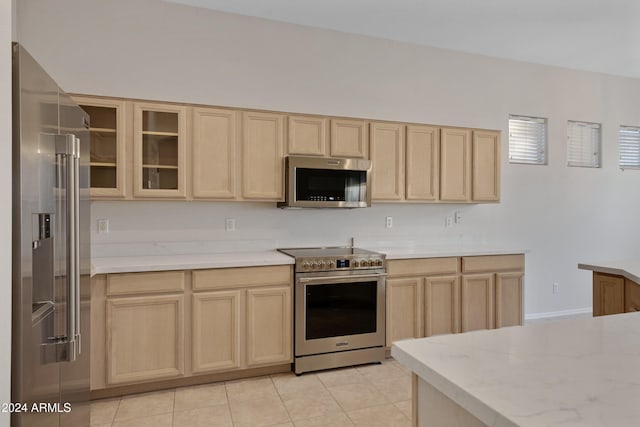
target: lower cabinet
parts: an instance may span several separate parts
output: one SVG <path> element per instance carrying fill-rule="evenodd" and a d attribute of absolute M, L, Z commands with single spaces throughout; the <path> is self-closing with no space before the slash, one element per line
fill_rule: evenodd
<path fill-rule="evenodd" d="M 91 390 L 139 383 L 290 363 L 292 359 L 292 267 L 286 266 L 231 268 L 208 270 L 118 274 L 94 277 L 92 287 Z"/>
<path fill-rule="evenodd" d="M 636 304 L 638 301 L 638 291 L 639 285 L 621 276 L 612 275 L 594 272 L 593 275 L 593 315 L 598 316 L 623 313 L 627 311 L 637 311 Z M 625 285 L 625 280 L 630 283 Z"/>
<path fill-rule="evenodd" d="M 388 260 L 388 275 L 386 297 L 387 314 L 386 345 L 390 346 L 394 341 L 410 338 L 416 338 L 441 334 L 453 333 L 523 324 L 523 299 L 524 255 L 507 255 L 396 260 Z"/>

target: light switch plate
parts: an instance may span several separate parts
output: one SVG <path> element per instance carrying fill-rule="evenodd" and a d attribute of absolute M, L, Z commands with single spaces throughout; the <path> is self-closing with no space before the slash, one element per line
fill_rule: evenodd
<path fill-rule="evenodd" d="M 385 228 L 392 228 L 393 226 L 393 218 L 391 216 L 387 216 L 385 219 Z"/>
<path fill-rule="evenodd" d="M 229 218 L 225 219 L 225 228 L 227 232 L 232 232 L 236 231 L 236 222 L 235 218 Z"/>
<path fill-rule="evenodd" d="M 107 234 L 109 231 L 109 220 L 107 219 L 98 219 L 97 222 L 97 230 L 98 234 Z"/>

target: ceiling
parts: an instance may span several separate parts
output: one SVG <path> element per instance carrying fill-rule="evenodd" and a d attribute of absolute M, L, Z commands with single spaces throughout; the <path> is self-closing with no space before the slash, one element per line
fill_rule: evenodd
<path fill-rule="evenodd" d="M 640 78 L 640 0 L 314 0 L 166 0 L 172 2 L 227 12 L 316 27 L 497 57 L 636 78 Z"/>

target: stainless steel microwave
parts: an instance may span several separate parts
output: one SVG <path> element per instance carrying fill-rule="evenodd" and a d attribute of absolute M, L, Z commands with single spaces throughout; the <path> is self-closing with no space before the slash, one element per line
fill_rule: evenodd
<path fill-rule="evenodd" d="M 290 156 L 286 158 L 285 177 L 285 201 L 278 203 L 278 207 L 285 208 L 355 208 L 370 207 L 371 203 L 370 177 L 371 167 L 371 161 L 364 159 L 332 158 Z"/>

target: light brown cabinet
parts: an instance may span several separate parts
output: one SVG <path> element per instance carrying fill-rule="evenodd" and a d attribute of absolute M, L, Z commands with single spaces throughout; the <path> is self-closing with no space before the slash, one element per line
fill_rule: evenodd
<path fill-rule="evenodd" d="M 208 108 L 192 108 L 192 154 L 191 158 L 192 194 L 194 199 L 233 199 L 237 197 L 237 167 L 239 156 L 239 126 L 240 122 L 238 111 Z"/>
<path fill-rule="evenodd" d="M 105 333 L 99 333 L 96 338 L 106 337 L 104 363 L 106 367 L 106 384 L 111 385 L 179 377 L 184 374 L 184 297 L 182 291 L 184 284 L 184 274 L 180 272 L 170 272 L 165 275 L 158 273 L 124 274 L 110 275 L 106 281 L 106 292 Z"/>
<path fill-rule="evenodd" d="M 171 271 L 99 275 L 92 279 L 91 389 L 95 390 L 165 380 L 178 380 L 196 376 L 216 374 L 226 375 L 252 368 L 278 367 L 292 362 L 293 347 L 292 300 L 292 269 L 290 265 L 231 268 L 187 271 Z"/>
<path fill-rule="evenodd" d="M 244 199 L 279 201 L 283 200 L 284 190 L 283 170 L 284 166 L 284 115 L 271 113 L 251 112 L 243 112 L 242 117 L 242 195 Z"/>
<path fill-rule="evenodd" d="M 472 144 L 472 200 L 475 202 L 490 202 L 499 201 L 500 195 L 500 132 L 474 130 Z"/>
<path fill-rule="evenodd" d="M 287 155 L 294 155 L 326 156 L 327 152 L 328 126 L 328 118 L 313 116 L 305 116 L 289 115 L 288 120 Z"/>
<path fill-rule="evenodd" d="M 404 199 L 405 174 L 404 170 L 405 158 L 405 126 L 393 123 L 371 122 L 370 158 L 372 163 L 371 182 L 371 188 L 372 200 L 379 201 L 395 201 Z"/>
<path fill-rule="evenodd" d="M 127 197 L 129 192 L 126 167 L 127 163 L 126 143 L 127 138 L 126 111 L 126 104 L 124 100 L 75 96 L 73 98 L 90 116 L 90 193 L 91 198 L 110 198 L 119 199 Z"/>
<path fill-rule="evenodd" d="M 133 113 L 133 196 L 141 198 L 186 198 L 187 108 L 188 107 L 155 103 L 136 103 L 132 103 Z"/>
<path fill-rule="evenodd" d="M 471 200 L 471 143 L 472 131 L 468 129 L 450 128 L 441 128 L 440 156 L 440 200 L 444 201 L 463 202 Z"/>
<path fill-rule="evenodd" d="M 389 347 L 393 341 L 410 338 L 460 332 L 523 324 L 523 303 L 522 296 L 524 269 L 524 256 L 520 254 L 514 255 L 503 255 L 393 260 L 387 261 L 387 338 L 386 343 Z"/>
<path fill-rule="evenodd" d="M 368 128 L 368 122 L 363 120 L 351 120 L 349 119 L 331 118 L 330 147 L 330 157 L 360 158 L 368 158 L 369 135 Z"/>
<path fill-rule="evenodd" d="M 193 350 L 193 365 L 197 372 L 212 372 L 220 370 L 260 366 L 292 362 L 292 295 L 291 291 L 292 275 L 290 266 L 270 266 L 268 267 L 246 267 L 193 271 L 193 281 L 194 301 L 212 301 L 208 304 L 221 305 L 220 314 L 212 314 L 205 310 L 193 311 L 192 318 L 194 333 L 192 344 Z M 215 363 L 202 366 L 203 357 L 195 358 L 204 352 L 211 354 L 222 354 L 221 359 L 214 358 Z M 222 316 L 215 328 L 203 326 L 209 324 L 212 316 Z M 225 362 L 217 366 L 220 361 Z"/>
<path fill-rule="evenodd" d="M 435 201 L 439 199 L 439 165 L 440 129 L 429 126 L 420 126 L 412 125 L 407 127 L 406 150 L 405 162 L 406 172 L 406 200 L 413 201 Z"/>

